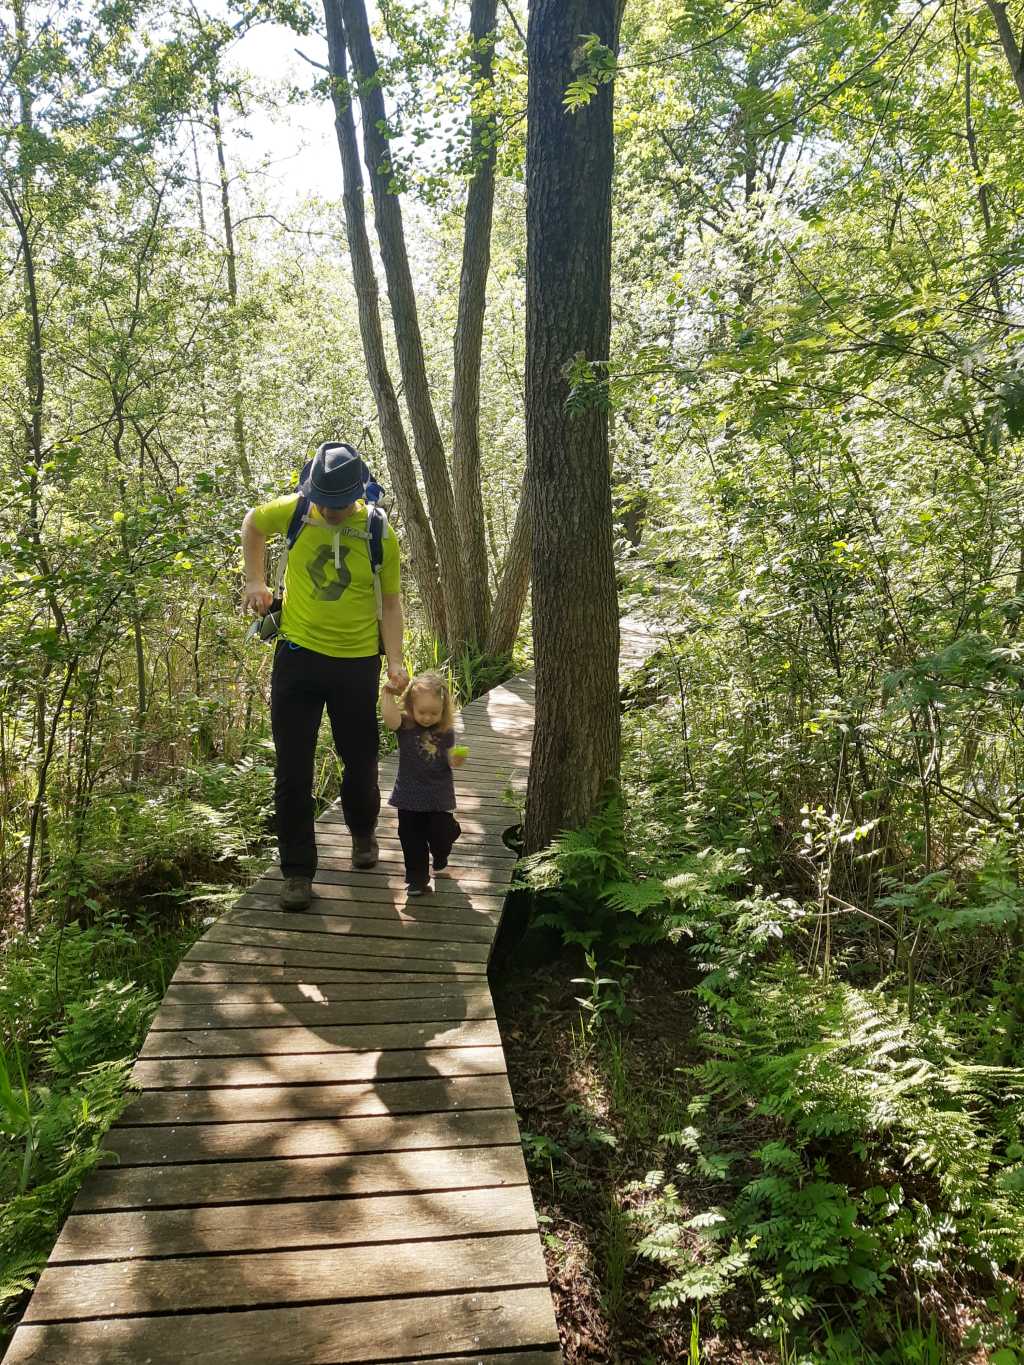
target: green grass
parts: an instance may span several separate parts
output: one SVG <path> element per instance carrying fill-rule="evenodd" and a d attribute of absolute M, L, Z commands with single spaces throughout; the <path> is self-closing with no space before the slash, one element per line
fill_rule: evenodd
<path fill-rule="evenodd" d="M 602 1283 L 601 1304 L 610 1321 L 617 1322 L 622 1315 L 627 1299 L 625 1284 L 626 1274 L 634 1259 L 635 1253 L 633 1230 L 627 1214 L 621 1207 L 613 1190 L 609 1192 L 603 1222 L 601 1279 Z"/>

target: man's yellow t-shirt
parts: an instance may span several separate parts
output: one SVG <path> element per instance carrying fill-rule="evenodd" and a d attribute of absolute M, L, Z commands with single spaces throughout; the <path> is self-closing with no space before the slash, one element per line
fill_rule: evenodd
<path fill-rule="evenodd" d="M 288 641 L 331 657 L 364 657 L 378 653 L 379 644 L 376 602 L 367 539 L 367 507 L 359 500 L 336 527 L 325 522 L 317 506 L 310 504 L 307 520 L 288 555 L 285 577 L 281 632 Z M 252 522 L 265 537 L 286 534 L 299 496 L 296 492 L 253 509 Z M 380 580 L 383 594 L 397 594 L 400 586 L 399 549 L 393 530 L 386 526 Z"/>

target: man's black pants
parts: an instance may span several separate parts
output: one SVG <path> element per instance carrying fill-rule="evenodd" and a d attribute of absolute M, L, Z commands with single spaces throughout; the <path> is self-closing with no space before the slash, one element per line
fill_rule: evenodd
<path fill-rule="evenodd" d="M 345 821 L 353 835 L 367 836 L 374 831 L 380 807 L 378 767 L 379 736 L 376 709 L 381 656 L 335 658 L 281 641 L 276 647 L 271 684 L 271 722 L 276 755 L 275 806 L 282 875 L 314 877 L 318 866 L 314 828 L 315 808 L 313 789 L 315 753 L 320 723 L 326 705 L 335 746 L 343 765 L 341 803 Z"/>
<path fill-rule="evenodd" d="M 438 811 L 414 811 L 398 809 L 398 831 L 404 857 L 407 882 L 411 885 L 425 886 L 430 876 L 430 856 L 437 863 L 446 863 L 454 843 L 461 833 L 459 824 L 450 812 Z"/>

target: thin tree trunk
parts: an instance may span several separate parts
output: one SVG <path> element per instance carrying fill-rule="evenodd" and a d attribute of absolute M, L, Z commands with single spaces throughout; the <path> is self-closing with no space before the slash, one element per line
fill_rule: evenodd
<path fill-rule="evenodd" d="M 3 198 L 18 232 L 23 266 L 22 290 L 29 324 L 24 357 L 27 410 L 22 426 L 28 497 L 28 532 L 52 618 L 62 633 L 66 624 L 52 587 L 49 561 L 43 544 L 40 508 L 43 459 L 43 412 L 45 396 L 42 320 L 36 277 L 34 244 L 31 229 L 32 172 L 23 163 L 20 176 L 22 201 L 19 206 L 14 189 L 3 191 Z M 37 795 L 32 807 L 23 889 L 24 928 L 32 931 L 32 894 L 35 856 L 38 847 L 43 868 L 47 862 L 47 824 L 44 805 L 46 780 L 45 745 L 47 731 L 46 708 L 46 687 L 53 661 L 46 659 L 36 688 L 35 731 L 37 756 Z M 22 68 L 30 50 L 24 3 L 14 3 L 15 32 L 18 50 L 15 69 L 15 81 L 19 99 L 19 124 L 26 147 L 30 145 L 34 126 L 32 94 Z"/>
<path fill-rule="evenodd" d="M 986 4 L 993 16 L 999 37 L 1022 102 L 1024 102 L 1024 63 L 1021 52 L 1008 18 L 1006 4 L 995 0 L 986 0 Z"/>
<path fill-rule="evenodd" d="M 479 424 L 481 359 L 494 197 L 496 142 L 494 118 L 473 113 L 471 117 L 471 152 L 474 167 L 466 202 L 458 313 L 455 333 L 452 402 L 452 458 L 455 501 L 462 538 L 462 556 L 466 579 L 469 635 L 474 644 L 484 643 L 490 610 L 487 555 L 481 486 L 481 461 Z M 493 44 L 498 0 L 473 0 L 470 23 L 474 67 L 473 100 L 485 99 L 493 86 Z"/>
<path fill-rule="evenodd" d="M 399 406 L 388 367 L 379 312 L 377 283 L 366 226 L 363 185 L 350 92 L 347 83 L 347 51 L 338 0 L 324 0 L 336 130 L 343 173 L 343 202 L 364 355 L 375 402 L 391 483 L 394 489 L 407 540 L 410 562 L 431 631 L 443 640 L 448 637 L 444 595 L 441 588 L 434 537 L 421 498 Z"/>
<path fill-rule="evenodd" d="M 965 130 L 970 159 L 976 182 L 977 195 L 987 240 L 985 249 L 990 249 L 993 244 L 992 233 L 992 220 L 989 201 L 989 188 L 982 175 L 972 108 L 972 77 L 973 71 L 970 53 L 970 29 L 968 25 L 965 35 L 966 40 L 964 88 L 965 106 Z M 1001 316 L 1005 315 L 997 271 L 993 269 L 989 277 L 989 283 L 997 311 Z"/>
<path fill-rule="evenodd" d="M 199 224 L 201 233 L 205 236 L 206 227 L 202 175 L 201 171 L 195 125 L 190 123 L 191 140 L 196 174 L 196 196 Z"/>
<path fill-rule="evenodd" d="M 36 794 L 32 804 L 29 825 L 23 897 L 24 926 L 27 933 L 32 928 L 33 886 L 33 870 L 36 848 L 46 823 L 46 803 L 48 774 L 60 718 L 67 695 L 77 667 L 77 659 L 72 659 L 68 665 L 62 689 L 49 722 L 48 731 L 44 728 L 40 734 L 45 743 L 40 756 Z"/>
<path fill-rule="evenodd" d="M 370 178 L 376 229 L 385 272 L 406 401 L 413 432 L 414 443 L 423 478 L 437 550 L 448 627 L 446 644 L 456 650 L 467 637 L 466 577 L 463 567 L 453 493 L 439 429 L 430 395 L 414 289 L 406 247 L 399 197 L 390 189 L 391 163 L 386 135 L 387 115 L 363 0 L 339 0 L 346 43 L 352 57 L 353 77 L 361 107 L 365 164 Z"/>
<path fill-rule="evenodd" d="M 233 321 L 238 305 L 238 294 L 233 220 L 231 210 L 228 175 L 223 141 L 218 89 L 215 78 L 211 83 L 211 110 L 217 157 L 222 218 L 224 230 L 229 311 Z M 233 338 L 230 357 L 230 371 L 232 390 L 233 434 L 239 470 L 247 490 L 253 489 L 253 478 L 247 451 L 238 358 Z"/>
<path fill-rule="evenodd" d="M 606 408 L 600 402 L 569 412 L 566 367 L 579 354 L 598 362 L 608 360 L 610 335 L 611 187 L 613 160 L 612 87 L 604 83 L 581 111 L 569 114 L 563 104 L 566 88 L 576 76 L 581 35 L 594 33 L 609 47 L 616 45 L 617 0 L 532 0 L 528 35 L 526 431 L 529 510 L 533 528 L 533 622 L 536 668 L 536 717 L 525 825 L 526 851 L 542 848 L 560 830 L 587 822 L 618 773 L 620 754 L 617 599 L 614 567 Z"/>
<path fill-rule="evenodd" d="M 529 502 L 524 486 L 518 503 L 515 522 L 502 567 L 500 580 L 490 617 L 485 653 L 495 657 L 504 657 L 511 654 L 517 635 L 529 586 L 531 569 L 531 544 Z"/>

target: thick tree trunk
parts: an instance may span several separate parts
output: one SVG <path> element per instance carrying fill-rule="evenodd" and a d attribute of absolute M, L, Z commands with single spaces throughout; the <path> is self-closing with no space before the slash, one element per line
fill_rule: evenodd
<path fill-rule="evenodd" d="M 238 297 L 236 256 L 228 177 L 216 80 L 211 80 L 212 124 L 215 138 L 222 217 L 224 232 L 229 310 L 233 316 L 238 306 Z M 252 472 L 247 452 L 241 388 L 237 353 L 232 345 L 230 360 L 234 441 L 239 470 L 247 491 L 253 488 Z"/>
<path fill-rule="evenodd" d="M 521 494 L 512 533 L 501 570 L 501 576 L 490 617 L 485 651 L 489 656 L 500 657 L 510 655 L 516 639 L 529 586 L 531 567 L 531 542 L 529 504 L 525 487 Z"/>
<path fill-rule="evenodd" d="M 610 781 L 617 780 L 620 754 L 617 600 L 614 569 L 606 410 L 599 404 L 568 412 L 566 366 L 579 354 L 600 362 L 608 358 L 610 326 L 611 185 L 613 160 L 612 87 L 603 84 L 587 106 L 573 115 L 564 108 L 565 87 L 577 76 L 581 35 L 596 34 L 610 48 L 616 43 L 617 0 L 532 0 L 528 36 L 526 429 L 527 433 L 527 484 L 533 531 L 533 622 L 536 668 L 536 715 L 525 830 L 527 852 L 543 847 L 560 829 L 579 826 L 592 815 Z"/>
<path fill-rule="evenodd" d="M 369 174 L 378 240 L 386 277 L 407 406 L 412 427 L 415 447 L 423 478 L 436 545 L 448 627 L 446 644 L 457 649 L 467 638 L 466 576 L 463 567 L 453 493 L 441 437 L 431 400 L 412 278 L 406 249 L 400 201 L 390 188 L 391 166 L 386 130 L 387 115 L 363 0 L 339 0 L 345 38 L 352 59 L 353 77 L 361 106 L 365 163 Z"/>
<path fill-rule="evenodd" d="M 1009 21 L 1006 4 L 993 0 L 986 0 L 986 4 L 993 16 L 1001 44 L 1022 101 L 1024 103 L 1024 61 L 1018 44 Z"/>
<path fill-rule="evenodd" d="M 442 640 L 448 636 L 445 602 L 438 573 L 437 552 L 431 527 L 421 499 L 399 405 L 388 367 L 379 312 L 377 282 L 366 228 L 363 183 L 350 93 L 348 88 L 347 54 L 339 0 L 324 0 L 335 122 L 343 175 L 343 202 L 365 362 L 374 396 L 389 475 L 401 516 L 411 564 L 430 629 Z"/>
<path fill-rule="evenodd" d="M 454 341 L 454 359 L 452 405 L 452 455 L 455 501 L 462 538 L 462 557 L 466 578 L 469 637 L 478 645 L 486 638 L 490 606 L 487 552 L 482 501 L 479 426 L 480 373 L 495 182 L 495 130 L 493 117 L 473 114 L 471 118 L 471 152 L 475 163 L 466 203 L 458 315 Z M 498 0 L 472 0 L 470 27 L 474 50 L 474 100 L 485 98 L 493 83 L 493 38 Z"/>

